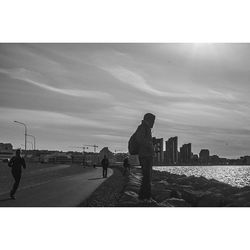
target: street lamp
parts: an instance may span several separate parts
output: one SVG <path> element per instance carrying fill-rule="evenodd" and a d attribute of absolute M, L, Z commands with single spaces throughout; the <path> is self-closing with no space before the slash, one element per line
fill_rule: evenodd
<path fill-rule="evenodd" d="M 29 136 L 33 138 L 34 144 L 34 150 L 36 150 L 36 140 L 35 136 L 28 134 L 26 135 Z"/>
<path fill-rule="evenodd" d="M 27 142 L 27 128 L 26 124 L 18 121 L 13 121 L 16 123 L 23 125 L 25 128 L 25 158 L 26 156 Z"/>

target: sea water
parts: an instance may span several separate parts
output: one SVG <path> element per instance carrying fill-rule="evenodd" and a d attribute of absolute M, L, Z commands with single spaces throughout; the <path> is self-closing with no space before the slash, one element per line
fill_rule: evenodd
<path fill-rule="evenodd" d="M 192 175 L 197 177 L 202 176 L 206 177 L 208 179 L 215 179 L 222 182 L 235 186 L 239 187 L 250 186 L 250 166 L 246 166 L 230 165 L 220 165 L 216 166 L 161 166 L 157 166 L 153 167 L 154 170 L 165 171 L 167 171 L 174 174 L 190 176 Z"/>

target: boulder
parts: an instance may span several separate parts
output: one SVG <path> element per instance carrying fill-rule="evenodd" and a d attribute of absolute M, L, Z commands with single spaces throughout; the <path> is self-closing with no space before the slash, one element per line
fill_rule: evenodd
<path fill-rule="evenodd" d="M 178 190 L 172 189 L 171 192 L 171 197 L 174 198 L 181 199 L 182 197 L 182 195 L 180 191 Z"/>
<path fill-rule="evenodd" d="M 158 204 L 162 207 L 174 207 L 174 206 L 170 204 L 167 200 L 165 200 L 162 202 Z"/>
<path fill-rule="evenodd" d="M 153 200 L 154 198 L 157 202 L 161 202 L 169 198 L 171 198 L 171 195 L 172 191 L 170 190 L 154 190 L 156 189 L 152 190 L 152 194 Z"/>
<path fill-rule="evenodd" d="M 233 198 L 237 199 L 241 199 L 246 201 L 250 201 L 250 191 L 242 191 L 244 192 L 239 192 L 232 195 Z"/>
<path fill-rule="evenodd" d="M 210 193 L 203 195 L 199 200 L 197 206 L 200 207 L 220 207 L 225 205 L 226 201 L 226 200 L 223 194 L 219 193 Z"/>
<path fill-rule="evenodd" d="M 238 199 L 240 200 L 233 201 L 233 202 L 226 205 L 228 207 L 250 207 L 250 202 L 243 199 Z"/>
<path fill-rule="evenodd" d="M 138 195 L 138 194 L 132 191 L 125 191 L 120 200 L 119 204 L 122 206 L 137 206 L 135 205 L 139 202 Z"/>
<path fill-rule="evenodd" d="M 136 206 L 139 207 L 160 207 L 161 205 L 159 203 L 152 199 L 148 200 L 139 200 L 139 201 Z"/>
<path fill-rule="evenodd" d="M 167 181 L 161 180 L 163 181 L 153 183 L 152 185 L 152 189 L 159 190 L 163 190 L 168 188 L 169 184 Z"/>
<path fill-rule="evenodd" d="M 131 191 L 135 193 L 138 193 L 140 188 L 140 186 L 132 184 L 130 184 L 126 186 L 125 191 Z"/>
<path fill-rule="evenodd" d="M 182 198 L 193 206 L 197 206 L 198 204 L 198 202 L 201 198 L 203 196 L 206 194 L 210 194 L 210 192 L 199 191 L 190 189 L 189 187 L 188 189 L 184 189 L 181 191 L 182 197 Z"/>
<path fill-rule="evenodd" d="M 190 207 L 190 204 L 184 200 L 183 199 L 173 198 L 169 198 L 171 199 L 167 199 L 161 203 L 166 204 L 168 204 L 175 207 Z"/>

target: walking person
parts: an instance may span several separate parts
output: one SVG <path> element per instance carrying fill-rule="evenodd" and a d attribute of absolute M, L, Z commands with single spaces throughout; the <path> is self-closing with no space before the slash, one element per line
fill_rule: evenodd
<path fill-rule="evenodd" d="M 136 131 L 131 137 L 129 143 L 129 150 L 130 154 L 139 156 L 139 161 L 142 168 L 142 180 L 140 189 L 139 194 L 139 200 L 145 200 L 151 202 L 151 180 L 153 161 L 154 149 L 153 144 L 153 140 L 151 132 L 155 121 L 155 115 L 150 113 L 146 113 L 141 123 L 138 127 Z"/>
<path fill-rule="evenodd" d="M 126 175 L 128 171 L 129 174 L 130 170 L 130 165 L 128 157 L 126 157 L 123 162 L 124 172 L 123 170 L 123 175 Z"/>
<path fill-rule="evenodd" d="M 13 177 L 15 181 L 12 188 L 10 192 L 10 197 L 13 199 L 15 199 L 15 194 L 17 190 L 21 179 L 22 171 L 22 166 L 25 170 L 26 166 L 26 164 L 24 159 L 25 158 L 21 157 L 21 151 L 22 150 L 18 149 L 16 151 L 16 156 L 12 157 L 9 163 L 8 164 L 9 167 L 11 167 L 11 172 Z"/>
<path fill-rule="evenodd" d="M 106 156 L 105 154 L 104 157 L 102 161 L 101 162 L 103 169 L 103 178 L 107 178 L 107 170 L 109 166 L 109 161 L 107 157 Z"/>

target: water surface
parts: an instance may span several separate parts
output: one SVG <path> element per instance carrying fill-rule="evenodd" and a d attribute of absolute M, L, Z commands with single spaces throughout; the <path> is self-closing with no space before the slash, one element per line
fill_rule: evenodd
<path fill-rule="evenodd" d="M 216 166 L 169 166 L 153 167 L 153 169 L 161 171 L 167 171 L 171 173 L 180 175 L 185 174 L 183 175 L 189 176 L 193 175 L 199 177 L 199 176 L 203 176 L 207 178 L 208 179 L 215 179 L 222 182 L 235 186 L 239 187 L 250 186 L 250 166 L 223 165 L 220 165 Z"/>

